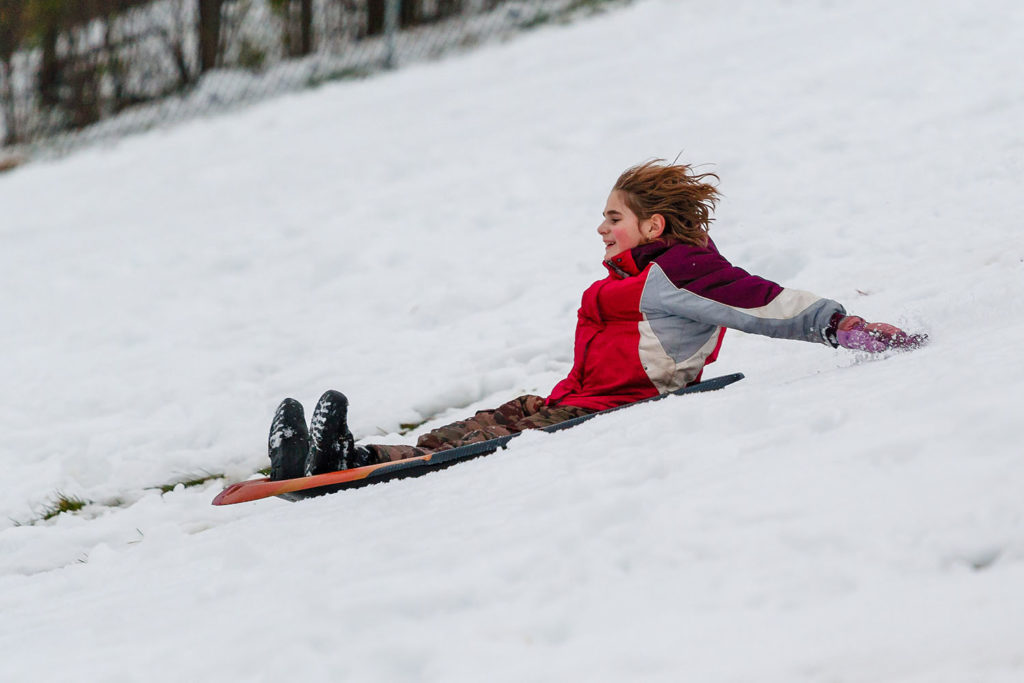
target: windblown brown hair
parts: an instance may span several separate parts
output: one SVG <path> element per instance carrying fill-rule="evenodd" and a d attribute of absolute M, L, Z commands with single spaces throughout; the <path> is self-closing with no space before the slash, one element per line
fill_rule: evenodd
<path fill-rule="evenodd" d="M 662 159 L 657 159 L 629 168 L 621 174 L 612 189 L 625 193 L 625 203 L 641 222 L 659 213 L 665 218 L 665 228 L 661 238 L 705 247 L 709 239 L 707 234 L 719 196 L 718 188 L 706 181 L 712 178 L 717 182 L 720 178 L 714 173 L 694 174 L 689 165 L 671 164 Z"/>

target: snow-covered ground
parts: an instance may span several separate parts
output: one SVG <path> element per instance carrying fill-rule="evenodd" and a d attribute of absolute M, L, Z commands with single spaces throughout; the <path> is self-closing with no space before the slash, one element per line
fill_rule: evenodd
<path fill-rule="evenodd" d="M 813 2 L 648 0 L 571 26 L 544 28 L 511 43 L 360 82 L 333 85 L 233 114 L 150 133 L 0 176 L 0 378 L 0 680 L 115 681 L 245 680 L 508 681 L 1010 682 L 1024 680 L 1024 460 L 1022 453 L 1024 216 L 1024 7 L 1012 0 Z M 273 407 L 288 394 L 310 405 L 330 386 L 349 394 L 356 437 L 396 443 L 401 423 L 446 420 L 525 392 L 545 393 L 569 368 L 576 306 L 584 286 L 604 275 L 596 227 L 608 188 L 622 168 L 653 156 L 677 156 L 719 173 L 724 196 L 712 234 L 725 255 L 754 273 L 837 299 L 857 314 L 929 332 L 929 348 L 880 358 L 732 333 L 709 376 L 742 370 L 748 379 L 720 393 L 675 398 L 608 416 L 565 433 L 524 435 L 506 451 L 433 475 L 292 504 L 275 499 L 219 509 L 208 505 L 225 480 L 162 494 L 152 487 L 212 472 L 243 480 L 265 464 L 265 438 Z M 95 502 L 77 514 L 29 524 L 58 492 Z"/>

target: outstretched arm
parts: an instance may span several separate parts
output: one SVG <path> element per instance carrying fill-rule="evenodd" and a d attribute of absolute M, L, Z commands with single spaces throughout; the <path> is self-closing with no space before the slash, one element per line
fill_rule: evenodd
<path fill-rule="evenodd" d="M 913 348 L 924 343 L 924 335 L 909 335 L 895 327 L 882 323 L 866 323 L 862 318 L 847 315 L 841 303 L 806 292 L 787 288 L 733 266 L 710 244 L 708 248 L 692 247 L 685 250 L 674 250 L 669 258 L 659 259 L 650 273 L 644 295 L 646 308 L 704 323 L 772 337 L 808 341 L 873 352 L 894 348 Z"/>

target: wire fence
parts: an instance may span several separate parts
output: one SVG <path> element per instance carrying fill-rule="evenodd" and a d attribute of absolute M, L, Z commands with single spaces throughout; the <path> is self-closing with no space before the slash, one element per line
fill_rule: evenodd
<path fill-rule="evenodd" d="M 0 170 L 14 158 L 61 152 L 80 144 L 113 137 L 337 79 L 364 77 L 382 69 L 393 68 L 485 42 L 624 0 L 0 0 Z"/>

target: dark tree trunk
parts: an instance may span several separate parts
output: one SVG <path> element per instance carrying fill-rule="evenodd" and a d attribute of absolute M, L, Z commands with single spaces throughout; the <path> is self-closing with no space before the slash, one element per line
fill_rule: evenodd
<path fill-rule="evenodd" d="M 0 60 L 9 61 L 12 55 L 17 51 L 25 37 L 24 27 L 22 23 L 24 0 L 0 0 Z"/>
<path fill-rule="evenodd" d="M 386 0 L 367 0 L 367 12 L 368 14 L 366 35 L 371 36 L 379 35 L 384 31 L 385 8 Z"/>
<path fill-rule="evenodd" d="M 204 73 L 216 67 L 220 51 L 221 11 L 224 0 L 198 0 L 199 12 L 199 55 L 200 73 Z"/>
<path fill-rule="evenodd" d="M 301 0 L 301 40 L 300 47 L 301 55 L 310 55 L 313 51 L 313 0 Z"/>
<path fill-rule="evenodd" d="M 438 5 L 438 18 L 446 18 L 460 13 L 462 8 L 462 0 L 439 0 Z"/>
<path fill-rule="evenodd" d="M 59 28 L 56 21 L 49 21 L 42 32 L 42 44 L 43 52 L 38 85 L 41 102 L 46 107 L 52 107 L 58 104 L 60 100 L 61 73 L 62 71 L 57 52 L 57 43 L 59 36 Z"/>
<path fill-rule="evenodd" d="M 0 131 L 0 147 L 14 143 L 18 138 L 17 122 L 14 117 L 15 107 L 15 91 L 13 85 L 13 70 L 11 63 L 13 56 L 17 51 L 25 37 L 25 28 L 22 23 L 23 11 L 23 0 L 0 0 L 0 110 L 3 114 L 3 127 Z"/>
<path fill-rule="evenodd" d="M 400 10 L 400 26 L 403 28 L 415 26 L 420 22 L 421 14 L 421 0 L 402 0 Z"/>
<path fill-rule="evenodd" d="M 17 126 L 14 117 L 14 95 L 9 74 L 8 62 L 4 57 L 0 62 L 0 112 L 3 116 L 3 125 L 0 129 L 0 148 L 14 143 L 17 139 Z"/>

